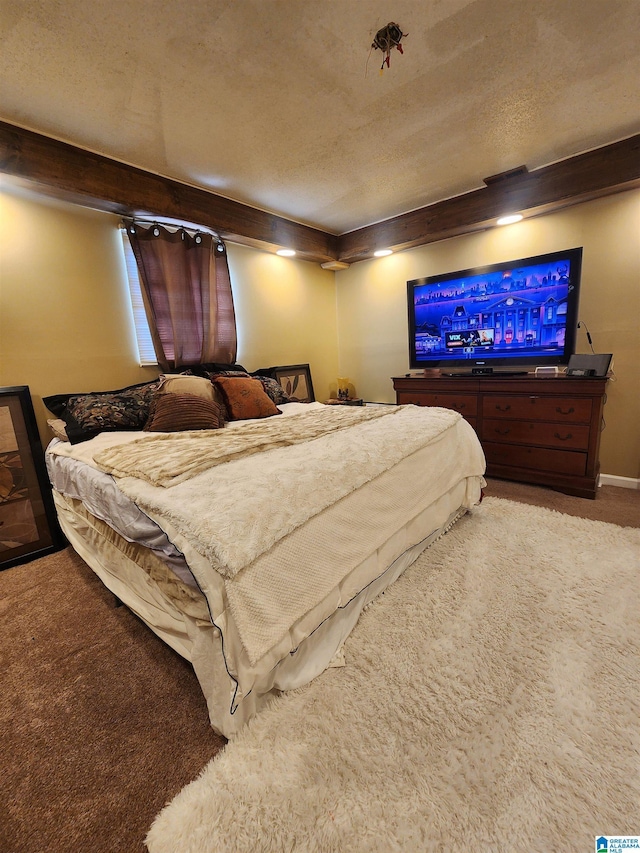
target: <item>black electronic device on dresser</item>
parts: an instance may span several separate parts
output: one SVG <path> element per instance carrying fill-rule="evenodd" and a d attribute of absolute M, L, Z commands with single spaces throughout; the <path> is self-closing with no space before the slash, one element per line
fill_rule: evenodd
<path fill-rule="evenodd" d="M 608 374 L 613 354 L 594 354 L 575 354 L 570 357 L 569 363 L 566 372 L 568 376 L 590 376 L 603 377 Z"/>
<path fill-rule="evenodd" d="M 458 411 L 476 430 L 486 456 L 488 476 L 547 486 L 568 494 L 595 499 L 599 473 L 599 447 L 607 377 L 536 376 L 532 374 L 507 376 L 469 375 L 464 377 L 434 376 L 407 376 L 393 378 L 397 403 L 444 407 Z"/>

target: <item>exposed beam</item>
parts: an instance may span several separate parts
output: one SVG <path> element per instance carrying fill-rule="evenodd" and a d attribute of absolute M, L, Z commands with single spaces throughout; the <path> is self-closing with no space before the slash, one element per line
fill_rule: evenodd
<path fill-rule="evenodd" d="M 517 211 L 532 216 L 640 186 L 640 134 L 531 172 L 520 166 L 482 188 L 337 237 L 325 232 L 134 167 L 18 127 L 0 121 L 0 172 L 37 187 L 42 191 L 76 203 L 122 215 L 166 217 L 210 227 L 226 239 L 266 250 L 288 247 L 296 248 L 298 257 L 336 269 L 371 257 L 378 248 L 405 249 L 488 228 L 503 213 Z"/>
<path fill-rule="evenodd" d="M 339 239 L 339 261 L 351 263 L 371 257 L 376 249 L 389 248 L 397 251 L 484 229 L 494 224 L 498 217 L 507 213 L 519 212 L 532 216 L 640 186 L 640 134 L 629 138 L 530 172 L 522 172 L 521 167 L 502 180 L 490 182 L 488 186 L 342 235 Z"/>
<path fill-rule="evenodd" d="M 88 151 L 0 121 L 0 172 L 42 188 L 46 192 L 60 198 L 94 208 L 123 215 L 141 215 L 173 218 L 206 226 L 216 230 L 222 237 L 239 243 L 270 250 L 285 247 L 294 247 L 299 258 L 320 263 L 336 260 L 337 252 L 337 237 L 324 232 L 161 176 L 153 174 Z"/>

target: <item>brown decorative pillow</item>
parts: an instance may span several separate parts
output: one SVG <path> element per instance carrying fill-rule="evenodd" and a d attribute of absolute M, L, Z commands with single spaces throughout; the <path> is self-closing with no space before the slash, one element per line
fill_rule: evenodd
<path fill-rule="evenodd" d="M 162 374 L 159 378 L 158 393 L 186 393 L 205 398 L 205 399 L 214 400 L 214 388 L 210 380 L 202 377 L 178 374 Z"/>
<path fill-rule="evenodd" d="M 149 418 L 144 427 L 144 431 L 171 432 L 194 430 L 217 429 L 224 426 L 224 414 L 220 405 L 212 400 L 191 394 L 168 393 L 157 395 L 152 403 Z"/>
<path fill-rule="evenodd" d="M 157 393 L 175 393 L 190 394 L 214 401 L 224 406 L 224 400 L 220 392 L 213 384 L 209 378 L 191 375 L 175 374 L 164 374 L 160 376 L 160 385 Z"/>
<path fill-rule="evenodd" d="M 271 398 L 266 394 L 261 382 L 257 379 L 240 376 L 218 376 L 212 381 L 220 389 L 224 398 L 229 419 L 234 420 L 261 418 L 282 414 Z"/>

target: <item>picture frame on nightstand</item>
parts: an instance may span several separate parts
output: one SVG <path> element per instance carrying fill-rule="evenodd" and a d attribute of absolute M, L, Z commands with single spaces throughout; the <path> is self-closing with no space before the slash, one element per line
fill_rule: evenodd
<path fill-rule="evenodd" d="M 0 388 L 0 571 L 63 548 L 64 539 L 58 524 L 30 393 L 27 385 Z"/>

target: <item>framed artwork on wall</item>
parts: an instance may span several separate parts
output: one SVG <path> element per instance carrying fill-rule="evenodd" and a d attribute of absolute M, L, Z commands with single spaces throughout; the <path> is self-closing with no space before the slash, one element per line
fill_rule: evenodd
<path fill-rule="evenodd" d="M 64 540 L 57 521 L 51 489 L 48 479 L 29 388 L 25 386 L 0 387 L 0 570 L 52 552 L 62 547 Z"/>
<path fill-rule="evenodd" d="M 295 399 L 300 402 L 313 402 L 315 400 L 309 364 L 299 364 L 297 365 L 278 366 L 273 368 L 273 377 L 282 387 L 287 395 Z"/>

